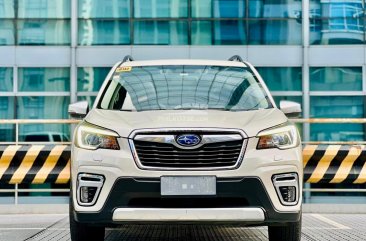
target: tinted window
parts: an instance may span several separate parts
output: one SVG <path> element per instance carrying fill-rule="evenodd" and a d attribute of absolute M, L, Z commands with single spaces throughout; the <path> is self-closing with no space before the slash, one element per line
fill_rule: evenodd
<path fill-rule="evenodd" d="M 49 136 L 47 135 L 38 134 L 36 135 L 28 135 L 25 137 L 25 141 L 30 142 L 45 142 L 49 141 Z"/>
<path fill-rule="evenodd" d="M 62 140 L 61 141 L 61 136 L 57 134 L 52 135 L 53 137 L 53 141 L 57 142 L 61 142 Z"/>
<path fill-rule="evenodd" d="M 64 143 L 65 142 L 66 142 L 70 141 L 68 137 L 66 135 L 62 135 Z"/>
<path fill-rule="evenodd" d="M 272 107 L 267 97 L 260 84 L 249 69 L 242 67 L 210 66 L 150 66 L 118 68 L 100 103 L 101 109 L 124 110 L 134 110 L 138 111 L 155 110 L 198 109 L 215 109 L 236 111 L 249 110 Z"/>

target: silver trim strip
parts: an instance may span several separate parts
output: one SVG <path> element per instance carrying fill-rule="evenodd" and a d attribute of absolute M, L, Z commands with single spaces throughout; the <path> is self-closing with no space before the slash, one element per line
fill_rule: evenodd
<path fill-rule="evenodd" d="M 100 192 L 104 183 L 104 177 L 100 175 L 96 175 L 92 174 L 80 173 L 82 174 L 78 174 L 77 185 L 77 201 L 80 206 L 93 206 L 96 202 Z M 92 187 L 96 187 L 97 189 L 93 199 L 90 203 L 87 203 L 81 202 L 80 191 L 81 187 L 84 187 L 82 186 Z M 88 180 L 82 180 L 82 178 L 87 178 L 96 179 L 96 181 Z"/>
<path fill-rule="evenodd" d="M 289 173 L 285 174 L 281 174 L 273 176 L 272 181 L 275 188 L 278 196 L 282 204 L 288 206 L 293 206 L 298 204 L 299 198 L 299 184 L 298 175 L 295 173 Z M 280 187 L 284 187 L 282 186 L 295 186 L 296 188 L 296 197 L 295 202 L 286 202 L 283 198 L 280 191 Z M 282 179 L 280 178 L 293 178 L 290 180 L 279 180 L 277 179 Z"/>
<path fill-rule="evenodd" d="M 246 221 L 261 222 L 265 220 L 264 211 L 260 208 L 209 208 L 179 209 L 169 208 L 171 209 L 155 208 L 117 208 L 113 213 L 113 221 L 184 221 L 211 221 L 215 222 L 220 221 Z"/>
<path fill-rule="evenodd" d="M 141 129 L 135 130 L 129 135 L 128 140 L 130 147 L 131 151 L 137 166 L 141 169 L 146 170 L 151 170 L 182 171 L 193 171 L 216 170 L 230 170 L 235 169 L 239 167 L 244 157 L 245 150 L 247 146 L 248 140 L 248 136 L 243 130 L 230 128 L 164 128 L 162 129 L 159 128 L 155 129 Z M 152 133 L 150 136 L 154 133 L 169 133 L 169 138 L 162 140 L 163 141 L 175 141 L 174 136 L 170 133 L 179 132 L 184 132 L 191 133 L 189 132 L 199 133 L 201 132 L 205 134 L 205 136 L 211 136 L 207 133 L 212 132 L 220 132 L 224 133 L 227 132 L 231 134 L 222 136 L 231 136 L 228 138 L 238 138 L 239 135 L 243 141 L 242 147 L 237 161 L 234 165 L 230 166 L 222 167 L 215 167 L 193 168 L 183 168 L 151 167 L 142 165 L 138 157 L 135 146 L 133 140 L 138 136 L 142 136 L 144 139 L 147 133 Z M 206 141 L 215 141 L 215 139 L 206 138 Z M 154 136 L 159 140 L 161 138 L 159 134 Z M 238 140 L 236 139 L 229 139 L 232 140 Z M 236 132 L 238 134 L 232 134 Z M 197 146 L 194 147 L 197 148 Z"/>
<path fill-rule="evenodd" d="M 171 144 L 179 148 L 184 149 L 195 149 L 200 147 L 204 145 L 204 144 L 213 143 L 232 141 L 238 140 L 242 140 L 243 138 L 240 134 L 222 135 L 202 135 L 201 138 L 201 142 L 197 145 L 191 147 L 187 147 L 179 145 L 176 141 L 176 136 L 174 135 L 145 135 L 137 134 L 134 138 L 134 140 L 152 142 Z"/>

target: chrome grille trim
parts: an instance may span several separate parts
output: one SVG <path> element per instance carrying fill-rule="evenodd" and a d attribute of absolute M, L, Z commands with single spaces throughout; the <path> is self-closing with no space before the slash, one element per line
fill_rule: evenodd
<path fill-rule="evenodd" d="M 241 140 L 244 138 L 239 134 L 217 135 L 202 135 L 201 138 L 201 142 L 197 145 L 190 147 L 182 146 L 177 143 L 176 144 L 175 136 L 173 135 L 151 135 L 137 134 L 134 138 L 134 140 L 141 141 L 151 142 L 162 143 L 171 144 L 181 149 L 196 149 L 206 144 L 224 142 L 237 140 Z"/>
<path fill-rule="evenodd" d="M 136 164 L 140 169 L 153 170 L 179 171 L 190 170 L 192 171 L 197 170 L 222 170 L 235 169 L 239 167 L 244 157 L 245 150 L 248 142 L 248 138 L 245 132 L 239 129 L 233 129 L 229 128 L 225 129 L 219 128 L 165 128 L 163 129 L 141 129 L 133 131 L 128 137 L 128 141 Z M 236 161 L 234 164 L 225 166 L 209 167 L 156 167 L 143 165 L 138 156 L 134 140 L 139 141 L 143 141 L 161 143 L 171 144 L 175 147 L 177 147 L 183 151 L 189 149 L 193 152 L 197 149 L 205 144 L 233 141 L 242 141 L 240 152 Z M 183 147 L 175 143 L 175 137 L 174 132 L 181 133 L 181 132 L 188 133 L 201 133 L 202 140 L 206 143 L 191 147 Z M 217 162 L 218 164 L 222 163 L 218 157 Z M 222 133 L 222 135 L 218 135 L 217 133 Z M 167 135 L 161 134 L 162 133 L 167 133 Z M 209 132 L 213 133 L 211 136 Z"/>

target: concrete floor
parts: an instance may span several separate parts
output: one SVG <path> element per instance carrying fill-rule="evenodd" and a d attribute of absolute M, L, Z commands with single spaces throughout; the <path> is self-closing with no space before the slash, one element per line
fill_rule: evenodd
<path fill-rule="evenodd" d="M 107 229 L 105 240 L 112 241 L 126 240 L 127 241 L 173 241 L 237 241 L 241 240 L 250 241 L 258 241 L 267 240 L 267 227 L 249 228 L 227 227 L 217 227 L 193 225 L 176 225 L 166 226 L 162 225 L 136 226 L 125 225 L 115 229 Z M 58 240 L 63 241 L 70 240 L 68 217 L 66 214 L 57 214 L 25 215 L 20 214 L 16 215 L 0 215 L 0 241 L 20 241 L 31 240 L 54 241 Z M 303 222 L 302 241 L 362 241 L 366 240 L 366 214 L 303 214 Z"/>

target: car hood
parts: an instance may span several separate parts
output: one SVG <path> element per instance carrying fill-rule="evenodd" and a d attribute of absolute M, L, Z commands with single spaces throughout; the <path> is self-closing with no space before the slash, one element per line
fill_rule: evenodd
<path fill-rule="evenodd" d="M 250 137 L 256 136 L 260 131 L 283 123 L 287 121 L 287 117 L 279 110 L 275 108 L 265 109 L 249 111 L 240 111 L 236 112 L 213 110 L 166 110 L 134 112 L 118 111 L 95 109 L 91 110 L 85 119 L 88 122 L 117 132 L 122 137 L 128 137 L 133 130 L 151 128 L 233 128 L 242 130 Z"/>

